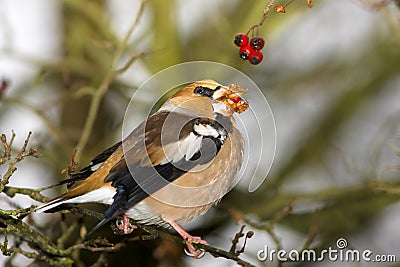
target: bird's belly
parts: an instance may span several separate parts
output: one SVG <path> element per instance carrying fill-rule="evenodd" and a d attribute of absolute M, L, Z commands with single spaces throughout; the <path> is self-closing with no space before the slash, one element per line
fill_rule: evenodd
<path fill-rule="evenodd" d="M 128 217 L 142 224 L 149 224 L 162 226 L 166 226 L 166 222 L 162 220 L 160 213 L 157 212 L 152 209 L 149 208 L 147 204 L 143 201 L 142 201 L 137 204 L 129 209 L 125 213 Z"/>
<path fill-rule="evenodd" d="M 170 227 L 169 222 L 173 221 L 179 223 L 183 223 L 191 221 L 194 218 L 206 212 L 212 205 L 212 204 L 205 205 L 197 207 L 179 207 L 166 204 L 159 201 L 151 197 L 149 197 L 144 200 L 140 202 L 126 212 L 126 215 L 130 218 L 140 223 L 144 224 L 148 224 L 157 225 L 165 227 Z"/>

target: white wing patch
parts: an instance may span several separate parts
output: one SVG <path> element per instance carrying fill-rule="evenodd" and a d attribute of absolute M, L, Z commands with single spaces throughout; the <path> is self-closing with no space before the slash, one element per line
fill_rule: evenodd
<path fill-rule="evenodd" d="M 185 153 L 185 159 L 188 160 L 193 157 L 193 155 L 199 151 L 201 146 L 202 138 L 202 136 L 196 136 L 192 131 L 189 136 L 184 140 L 185 147 L 183 147 L 183 143 L 181 146 L 183 149 L 180 150 Z"/>
<path fill-rule="evenodd" d="M 165 164 L 169 162 L 174 163 L 178 162 L 182 159 L 184 158 L 188 160 L 193 157 L 194 154 L 200 150 L 202 140 L 202 136 L 196 135 L 192 132 L 187 136 L 187 137 L 180 141 L 176 143 L 170 144 L 164 146 L 164 152 L 166 155 L 166 159 L 159 164 Z"/>
<path fill-rule="evenodd" d="M 217 130 L 210 125 L 208 124 L 196 124 L 195 126 L 194 124 L 194 129 L 199 135 L 208 136 L 212 136 L 216 138 L 220 135 L 219 134 Z"/>
<path fill-rule="evenodd" d="M 194 124 L 194 132 L 191 132 L 187 137 L 183 139 L 178 142 L 169 144 L 163 147 L 166 158 L 159 164 L 174 163 L 178 162 L 183 159 L 188 161 L 200 150 L 203 138 L 207 136 L 211 136 L 215 138 L 219 138 L 223 143 L 227 137 L 222 133 L 220 132 L 212 126 L 208 124 Z"/>

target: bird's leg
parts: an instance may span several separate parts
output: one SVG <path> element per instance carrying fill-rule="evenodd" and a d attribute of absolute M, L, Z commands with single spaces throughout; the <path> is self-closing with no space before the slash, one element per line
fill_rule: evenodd
<path fill-rule="evenodd" d="M 130 223 L 130 220 L 124 212 L 123 214 L 123 219 L 122 220 L 118 219 L 116 222 L 116 225 L 119 230 L 123 232 L 123 234 L 129 234 L 133 232 L 137 227 L 134 225 Z"/>
<path fill-rule="evenodd" d="M 197 236 L 193 236 L 188 233 L 180 226 L 175 222 L 174 221 L 170 221 L 169 223 L 181 236 L 185 241 L 188 251 L 184 251 L 190 256 L 194 258 L 198 259 L 204 256 L 204 251 L 200 249 L 196 249 L 193 245 L 194 244 L 200 244 L 209 245 L 206 241 Z"/>

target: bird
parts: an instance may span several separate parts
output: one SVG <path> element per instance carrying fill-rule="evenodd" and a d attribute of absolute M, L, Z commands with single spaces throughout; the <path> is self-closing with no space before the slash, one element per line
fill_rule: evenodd
<path fill-rule="evenodd" d="M 233 114 L 240 114 L 249 108 L 249 102 L 242 97 L 248 90 L 236 84 L 225 86 L 213 80 L 202 80 L 191 83 L 177 92 L 171 97 L 153 114 L 140 124 L 123 140 L 110 147 L 92 159 L 88 166 L 73 174 L 62 182 L 71 184 L 81 180 L 82 182 L 65 193 L 37 207 L 35 211 L 50 213 L 58 211 L 66 204 L 74 204 L 94 202 L 108 205 L 103 218 L 90 232 L 90 234 L 119 216 L 123 216 L 122 222 L 117 220 L 117 227 L 127 235 L 136 227 L 129 224 L 129 218 L 140 224 L 150 224 L 173 229 L 185 240 L 188 255 L 199 259 L 203 253 L 192 245 L 196 243 L 209 244 L 200 237 L 190 235 L 180 226 L 203 214 L 214 205 L 218 203 L 231 187 L 242 166 L 245 147 L 245 141 L 237 126 Z"/>

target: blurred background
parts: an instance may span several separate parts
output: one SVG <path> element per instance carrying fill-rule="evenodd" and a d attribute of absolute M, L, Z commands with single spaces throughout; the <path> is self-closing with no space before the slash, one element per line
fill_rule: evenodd
<path fill-rule="evenodd" d="M 229 250 L 232 239 L 242 223 L 255 232 L 241 257 L 258 266 L 279 266 L 281 262 L 257 261 L 257 252 L 267 246 L 271 249 L 283 248 L 287 250 L 311 247 L 317 250 L 336 248 L 338 238 L 346 238 L 351 249 L 370 250 L 375 254 L 395 255 L 398 263 L 356 262 L 310 262 L 283 264 L 293 266 L 400 266 L 400 206 L 398 202 L 400 187 L 400 14 L 398 1 L 324 0 L 314 1 L 314 8 L 308 9 L 306 1 L 295 1 L 287 7 L 285 15 L 273 11 L 258 32 L 266 40 L 263 62 L 255 67 L 240 59 L 232 38 L 238 33 L 245 32 L 260 20 L 267 1 L 231 0 L 147 1 L 142 9 L 142 2 L 124 0 L 102 1 L 1 0 L 0 5 L 0 79 L 8 84 L 0 93 L 0 132 L 10 136 L 13 129 L 16 134 L 15 147 L 20 148 L 28 132 L 33 131 L 31 145 L 39 147 L 41 158 L 24 160 L 10 181 L 10 186 L 37 188 L 52 184 L 66 177 L 59 172 L 69 165 L 74 148 L 79 147 L 79 167 L 85 166 L 92 157 L 120 139 L 123 116 L 130 99 L 137 88 L 154 73 L 175 64 L 195 60 L 207 60 L 227 64 L 245 73 L 258 85 L 269 102 L 275 118 L 277 134 L 277 146 L 274 164 L 263 186 L 251 194 L 245 186 L 239 186 L 230 192 L 219 205 L 187 228 L 194 234 L 203 236 L 213 246 Z M 103 265 L 154 266 L 235 266 L 234 262 L 208 255 L 198 261 L 185 256 L 181 246 L 166 240 L 157 240 L 130 242 L 114 253 L 99 253 L 82 250 L 72 254 L 75 266 Z M 92 218 L 68 214 L 35 214 L 26 220 L 56 243 L 59 236 L 70 226 L 79 222 L 63 244 L 67 247 L 80 242 L 79 233 L 81 226 L 92 227 L 96 221 Z M 2 193 L 0 197 L 0 210 L 40 204 L 23 194 L 10 198 Z M 13 257 L 0 256 L 0 264 L 7 266 L 45 265 L 18 254 Z M 10 236 L 8 246 L 17 244 L 25 251 L 36 251 L 25 243 L 19 244 L 19 238 Z M 121 237 L 113 235 L 108 226 L 97 233 L 119 243 Z M 43 192 L 50 197 L 66 190 L 65 185 Z M 6 166 L 0 164 L 0 175 L 4 174 Z M 82 136 L 89 129 L 90 136 Z M 286 4 L 276 0 L 275 5 Z M 91 115 L 93 124 L 87 121 Z M 126 39 L 131 28 L 133 33 Z"/>

